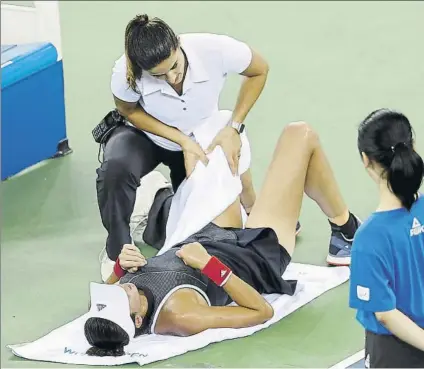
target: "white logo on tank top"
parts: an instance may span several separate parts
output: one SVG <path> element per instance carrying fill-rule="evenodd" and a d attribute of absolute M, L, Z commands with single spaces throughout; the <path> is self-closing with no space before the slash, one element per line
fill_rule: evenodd
<path fill-rule="evenodd" d="M 414 217 L 411 230 L 410 231 L 410 235 L 411 237 L 420 235 L 420 234 L 424 233 L 424 228 L 417 218 Z"/>

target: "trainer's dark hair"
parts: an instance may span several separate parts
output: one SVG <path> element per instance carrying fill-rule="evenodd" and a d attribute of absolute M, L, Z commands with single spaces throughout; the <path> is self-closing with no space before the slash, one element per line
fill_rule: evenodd
<path fill-rule="evenodd" d="M 379 164 L 383 169 L 383 176 L 387 179 L 390 190 L 398 197 L 402 204 L 406 209 L 410 210 L 418 195 L 418 192 L 423 180 L 424 170 L 424 164 L 422 159 L 414 149 L 413 144 L 413 131 L 410 123 L 406 116 L 401 113 L 387 109 L 379 109 L 368 115 L 360 125 L 358 131 L 358 148 L 360 153 L 364 152 L 372 162 Z"/>
<path fill-rule="evenodd" d="M 106 319 L 96 317 L 92 317 L 87 320 L 84 326 L 84 334 L 89 344 L 92 345 L 86 352 L 88 356 L 122 356 L 125 354 L 124 347 L 129 344 L 130 338 L 123 328 L 111 321 Z M 141 334 L 141 329 L 135 327 L 135 337 Z M 131 313 L 131 318 L 135 323 L 135 315 Z"/>
<path fill-rule="evenodd" d="M 173 31 L 165 22 L 158 18 L 149 19 L 148 14 L 138 15 L 130 21 L 126 28 L 125 35 L 125 49 L 127 60 L 127 82 L 132 89 L 136 91 L 136 80 L 140 78 L 143 70 L 150 70 L 165 60 L 170 57 L 171 53 L 177 49 L 179 45 L 179 40 Z"/>

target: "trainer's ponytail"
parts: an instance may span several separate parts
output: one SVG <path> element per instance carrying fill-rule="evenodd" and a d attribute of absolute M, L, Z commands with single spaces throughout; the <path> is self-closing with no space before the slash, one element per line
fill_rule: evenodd
<path fill-rule="evenodd" d="M 377 163 L 382 169 L 382 175 L 386 178 L 389 188 L 401 202 L 406 209 L 410 210 L 413 204 L 417 198 L 418 192 L 423 180 L 424 170 L 424 164 L 422 159 L 413 147 L 413 132 L 409 120 L 401 113 L 385 109 L 380 109 L 370 114 L 360 125 L 358 132 L 358 148 L 360 153 L 365 153 L 371 162 Z"/>
<path fill-rule="evenodd" d="M 128 24 L 125 31 L 125 51 L 127 62 L 127 82 L 134 91 L 139 92 L 137 86 L 136 81 L 141 78 L 143 71 L 148 71 L 161 63 L 170 57 L 172 53 L 178 49 L 179 45 L 179 40 L 177 36 L 167 23 L 158 18 L 150 18 L 145 14 L 135 16 Z"/>
<path fill-rule="evenodd" d="M 387 181 L 393 193 L 398 197 L 402 204 L 406 209 L 410 210 L 415 200 L 423 179 L 424 165 L 422 158 L 413 150 L 413 148 L 403 143 L 393 146 L 393 158 L 387 172 Z"/>

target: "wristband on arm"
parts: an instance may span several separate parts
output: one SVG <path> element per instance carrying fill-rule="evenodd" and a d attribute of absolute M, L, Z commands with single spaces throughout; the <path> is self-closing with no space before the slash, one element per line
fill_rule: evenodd
<path fill-rule="evenodd" d="M 233 273 L 231 269 L 220 261 L 219 259 L 214 256 L 212 256 L 208 263 L 204 267 L 201 272 L 205 275 L 217 285 L 221 287 L 225 284 Z"/>
<path fill-rule="evenodd" d="M 117 258 L 115 263 L 113 271 L 114 271 L 115 275 L 119 278 L 123 277 L 126 273 L 126 271 L 121 267 L 119 262 L 119 258 Z"/>

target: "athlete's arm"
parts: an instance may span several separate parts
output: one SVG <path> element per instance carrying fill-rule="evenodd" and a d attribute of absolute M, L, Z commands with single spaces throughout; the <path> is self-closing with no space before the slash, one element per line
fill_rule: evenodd
<path fill-rule="evenodd" d="M 394 308 L 394 310 L 383 312 L 379 312 L 375 313 L 377 320 L 383 325 L 392 333 L 400 339 L 405 342 L 423 351 L 424 351 L 424 329 L 421 328 L 408 317 L 398 310 Z"/>
<path fill-rule="evenodd" d="M 114 284 L 116 283 L 120 280 L 120 276 L 119 278 L 115 273 L 116 272 L 112 272 L 111 274 L 105 282 L 105 284 Z"/>
<path fill-rule="evenodd" d="M 181 309 L 181 313 L 174 314 L 172 325 L 176 334 L 183 336 L 193 335 L 212 328 L 240 328 L 253 326 L 264 323 L 273 317 L 273 309 L 261 295 L 235 275 L 231 275 L 224 288 L 224 289 L 239 306 L 212 307 L 198 304 L 191 304 L 188 310 Z"/>
<path fill-rule="evenodd" d="M 190 310 L 186 309 L 182 305 L 181 314 L 176 313 L 173 324 L 179 335 L 190 335 L 198 333 L 211 328 L 239 328 L 252 326 L 263 323 L 272 318 L 274 313 L 271 305 L 253 288 L 238 277 L 232 273 L 223 287 L 223 288 L 238 306 L 212 307 L 196 304 L 190 306 Z M 209 261 L 211 257 L 199 243 L 194 243 L 183 246 L 176 254 L 188 265 L 194 268 L 202 270 Z"/>
<path fill-rule="evenodd" d="M 131 244 L 125 244 L 122 249 L 120 254 L 117 260 L 113 271 L 105 283 L 108 284 L 114 284 L 127 272 L 133 273 L 137 271 L 139 267 L 145 266 L 147 262 L 145 257 L 140 251 L 137 247 Z"/>

